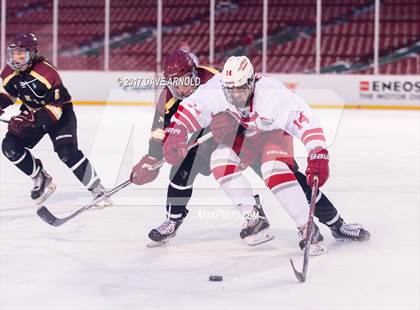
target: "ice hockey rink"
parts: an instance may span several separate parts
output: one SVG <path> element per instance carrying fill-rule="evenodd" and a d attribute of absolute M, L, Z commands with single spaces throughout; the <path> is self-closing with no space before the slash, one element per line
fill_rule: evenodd
<path fill-rule="evenodd" d="M 331 176 L 323 190 L 335 204 L 346 221 L 362 223 L 372 234 L 371 240 L 365 243 L 337 243 L 324 225 L 320 227 L 330 251 L 324 255 L 310 258 L 307 283 L 298 283 L 288 262 L 291 257 L 300 267 L 303 255 L 299 249 L 297 231 L 291 219 L 254 174 L 249 173 L 255 192 L 263 196 L 263 205 L 276 238 L 270 242 L 256 247 L 246 246 L 239 237 L 242 222 L 212 177 L 198 177 L 188 216 L 177 235 L 167 247 L 146 249 L 147 233 L 165 219 L 165 193 L 169 168 L 165 165 L 156 181 L 146 186 L 126 188 L 112 198 L 116 206 L 106 209 L 94 209 L 82 214 L 60 227 L 49 226 L 36 216 L 37 208 L 28 196 L 32 183 L 1 155 L 0 245 L 1 269 L 0 309 L 7 309 L 232 309 L 419 309 L 419 164 L 420 118 L 419 111 L 383 110 L 335 110 L 319 109 L 315 110 L 324 125 L 337 128 L 330 151 Z M 153 107 L 108 107 L 76 106 L 79 130 L 79 146 L 90 158 L 108 188 L 128 179 L 131 167 L 146 151 L 150 125 L 153 117 Z M 46 136 L 34 150 L 34 154 L 41 159 L 59 187 L 45 204 L 56 216 L 65 216 L 89 201 L 90 197 L 52 150 L 52 145 Z M 209 282 L 209 275 L 223 275 L 223 282 Z M 16 112 L 17 107 L 12 107 L 1 117 L 6 119 Z M 4 137 L 7 126 L 0 124 L 0 137 Z M 298 162 L 305 168 L 303 152 Z"/>

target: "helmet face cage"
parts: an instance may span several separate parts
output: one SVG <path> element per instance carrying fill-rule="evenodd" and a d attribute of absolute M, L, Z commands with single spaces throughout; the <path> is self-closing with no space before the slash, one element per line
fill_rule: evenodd
<path fill-rule="evenodd" d="M 233 105 L 238 108 L 245 108 L 248 104 L 254 90 L 255 82 L 255 77 L 253 76 L 248 79 L 246 83 L 240 86 L 234 86 L 230 87 L 225 85 L 222 85 L 223 92 L 227 101 Z"/>
<path fill-rule="evenodd" d="M 35 52 L 33 51 L 29 51 L 23 48 L 17 47 L 8 47 L 7 50 L 7 64 L 14 70 L 20 70 L 28 64 L 35 56 Z"/>
<path fill-rule="evenodd" d="M 193 67 L 192 70 L 179 77 L 171 77 L 166 80 L 166 84 L 171 92 L 171 93 L 176 99 L 181 100 L 186 98 L 192 94 L 195 90 L 199 83 L 197 72 L 195 67 Z"/>

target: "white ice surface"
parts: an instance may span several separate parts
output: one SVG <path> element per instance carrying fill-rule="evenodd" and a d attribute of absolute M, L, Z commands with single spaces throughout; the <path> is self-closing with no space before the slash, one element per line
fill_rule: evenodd
<path fill-rule="evenodd" d="M 238 237 L 242 221 L 236 217 L 225 218 L 226 212 L 235 211 L 211 177 L 198 177 L 189 215 L 176 237 L 168 247 L 151 249 L 145 247 L 149 230 L 163 222 L 166 183 L 169 169 L 165 166 L 156 182 L 143 187 L 130 187 L 116 195 L 114 208 L 89 211 L 58 228 L 49 226 L 37 217 L 36 208 L 28 195 L 32 182 L 1 155 L 0 240 L 1 263 L 0 304 L 1 309 L 203 309 L 419 309 L 419 135 L 420 128 L 419 113 L 411 111 L 366 111 L 344 110 L 331 152 L 331 177 L 323 189 L 335 204 L 347 222 L 359 222 L 370 230 L 373 239 L 366 243 L 336 243 L 326 227 L 320 227 L 331 250 L 323 256 L 311 258 L 306 284 L 297 283 L 290 266 L 288 258 L 293 258 L 300 267 L 302 255 L 297 245 L 297 234 L 292 221 L 255 176 L 250 172 L 255 190 L 264 197 L 264 206 L 276 237 L 272 242 L 256 247 L 248 247 Z M 87 154 L 102 177 L 106 186 L 111 187 L 127 178 L 132 164 L 145 152 L 153 112 L 151 108 L 118 107 L 106 108 L 77 106 L 80 148 Z M 80 207 L 90 196 L 58 159 L 47 136 L 34 150 L 58 185 L 57 191 L 46 203 L 56 215 L 63 216 Z M 337 110 L 316 110 L 325 127 L 337 123 Z M 204 212 L 219 212 L 218 218 L 200 219 Z M 224 282 L 208 282 L 209 275 L 223 275 Z M 4 136 L 7 126 L 0 124 L 0 137 Z M 3 118 L 11 116 L 15 110 L 9 109 Z"/>

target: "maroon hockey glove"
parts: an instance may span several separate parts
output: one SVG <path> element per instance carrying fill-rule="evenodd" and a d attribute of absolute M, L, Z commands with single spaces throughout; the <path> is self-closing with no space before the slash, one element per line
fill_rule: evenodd
<path fill-rule="evenodd" d="M 158 176 L 161 165 L 154 170 L 150 169 L 161 161 L 157 159 L 146 154 L 132 169 L 131 176 L 130 174 L 130 179 L 133 183 L 137 185 L 141 185 L 152 182 Z"/>
<path fill-rule="evenodd" d="M 239 124 L 236 120 L 230 113 L 226 112 L 220 112 L 214 115 L 213 115 L 210 127 L 214 140 L 219 143 L 226 142 L 232 142 L 238 130 Z"/>
<path fill-rule="evenodd" d="M 163 146 L 163 154 L 167 162 L 172 165 L 177 165 L 181 164 L 183 160 L 186 156 L 188 152 L 187 137 L 187 129 L 183 126 L 176 124 L 171 126 L 166 129 L 165 138 Z"/>
<path fill-rule="evenodd" d="M 35 118 L 33 112 L 26 110 L 25 110 L 18 115 L 11 118 L 8 128 L 10 133 L 11 133 L 17 136 L 22 136 L 25 130 L 33 128 L 35 128 Z"/>
<path fill-rule="evenodd" d="M 327 150 L 319 147 L 317 147 L 309 152 L 307 161 L 308 163 L 306 171 L 307 180 L 307 184 L 312 187 L 314 175 L 318 175 L 318 186 L 321 187 L 325 183 L 329 176 L 329 156 Z"/>

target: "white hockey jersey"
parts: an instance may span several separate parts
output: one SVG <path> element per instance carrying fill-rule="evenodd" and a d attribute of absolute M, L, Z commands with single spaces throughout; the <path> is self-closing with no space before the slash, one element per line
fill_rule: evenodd
<path fill-rule="evenodd" d="M 200 86 L 194 93 L 180 103 L 178 110 L 173 116 L 171 121 L 185 126 L 190 133 L 197 131 L 210 125 L 213 115 L 219 112 L 228 111 L 246 128 L 245 135 L 252 135 L 261 131 L 270 131 L 278 129 L 282 129 L 296 138 L 302 141 L 308 151 L 316 147 L 326 148 L 326 140 L 320 122 L 314 115 L 310 107 L 299 97 L 291 91 L 282 83 L 275 78 L 264 76 L 257 77 L 255 85 L 254 94 L 249 107 L 243 110 L 239 110 L 227 101 L 224 95 L 221 82 L 221 75 L 217 74 L 205 84 Z"/>

